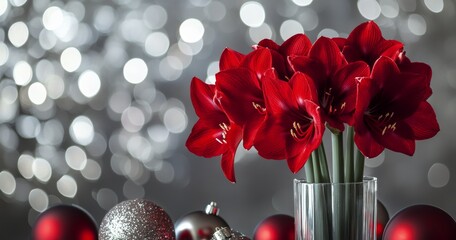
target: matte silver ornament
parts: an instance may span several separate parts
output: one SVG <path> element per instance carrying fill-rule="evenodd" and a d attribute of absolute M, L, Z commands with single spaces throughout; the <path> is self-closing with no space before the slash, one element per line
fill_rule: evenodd
<path fill-rule="evenodd" d="M 210 240 L 217 228 L 229 228 L 229 227 L 225 220 L 218 216 L 219 210 L 215 202 L 212 202 L 206 207 L 205 211 L 198 211 L 192 212 L 184 216 L 176 222 L 175 226 L 177 239 L 180 240 Z"/>
<path fill-rule="evenodd" d="M 160 207 L 154 203 L 147 200 L 137 199 L 135 200 L 128 200 L 120 203 L 111 209 L 102 220 L 99 232 L 99 239 L 103 240 L 175 240 L 175 235 L 173 223 L 168 214 Z"/>

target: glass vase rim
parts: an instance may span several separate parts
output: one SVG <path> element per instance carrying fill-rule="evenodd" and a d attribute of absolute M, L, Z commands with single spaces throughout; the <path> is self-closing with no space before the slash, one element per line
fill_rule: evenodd
<path fill-rule="evenodd" d="M 306 182 L 308 181 L 304 178 L 305 179 L 294 179 L 294 183 L 297 184 L 316 185 L 360 185 L 365 183 L 376 182 L 377 182 L 377 178 L 376 177 L 368 176 L 364 176 L 363 179 L 363 181 L 359 182 L 346 182 L 336 183 L 332 182 L 326 183 L 322 183 Z"/>

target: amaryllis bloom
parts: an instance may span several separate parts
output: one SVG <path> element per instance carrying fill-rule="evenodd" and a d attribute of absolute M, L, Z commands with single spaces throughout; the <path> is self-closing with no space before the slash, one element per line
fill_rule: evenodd
<path fill-rule="evenodd" d="M 359 61 L 347 64 L 345 59 L 338 47 L 331 39 L 324 37 L 320 37 L 314 44 L 311 49 L 308 56 L 299 56 L 290 58 L 290 62 L 294 70 L 305 73 L 310 76 L 314 82 L 318 96 L 318 102 L 320 106 L 324 121 L 328 122 L 329 126 L 340 131 L 344 131 L 344 123 L 353 124 L 353 116 L 355 109 L 357 85 L 357 78 L 368 77 L 370 73 L 369 67 L 366 63 Z"/>
<path fill-rule="evenodd" d="M 358 96 L 356 106 L 354 130 L 355 134 L 354 140 L 361 152 L 367 157 L 376 157 L 386 148 L 409 155 L 413 155 L 415 148 L 415 140 L 427 139 L 433 137 L 439 130 L 439 126 L 436 119 L 436 116 L 431 106 L 426 102 L 428 91 L 428 84 L 424 79 L 424 74 L 415 74 L 401 71 L 393 60 L 387 57 L 380 57 L 373 67 L 372 73 L 370 78 L 363 78 L 358 86 Z"/>
<path fill-rule="evenodd" d="M 291 66 L 289 66 L 288 61 L 288 57 L 293 56 L 306 56 L 308 53 L 312 45 L 308 37 L 304 34 L 296 34 L 288 39 L 280 45 L 279 45 L 270 39 L 265 39 L 259 42 L 255 48 L 267 48 L 271 49 L 273 60 L 273 66 L 278 73 L 280 79 L 286 80 L 290 78 L 293 73 Z"/>
<path fill-rule="evenodd" d="M 230 66 L 227 69 L 216 74 L 216 97 L 220 102 L 221 106 L 228 118 L 241 127 L 243 132 L 243 144 L 246 149 L 251 149 L 258 130 L 265 118 L 265 106 L 263 94 L 261 86 L 261 78 L 265 71 L 272 67 L 272 60 L 270 51 L 264 48 L 255 50 L 241 59 L 238 67 L 230 67 L 236 65 L 236 59 L 223 61 L 223 66 Z M 224 53 L 229 54 L 226 50 Z"/>
<path fill-rule="evenodd" d="M 290 170 L 294 173 L 298 172 L 304 165 L 312 152 L 321 144 L 324 129 L 324 125 L 320 118 L 319 107 L 314 101 L 317 96 L 311 79 L 303 73 L 297 72 L 292 77 L 289 82 L 286 82 L 266 75 L 263 80 L 263 88 L 266 106 L 268 110 L 267 118 L 262 127 L 262 128 L 268 131 L 263 131 L 266 135 L 258 137 L 255 141 L 255 146 L 261 156 L 267 158 L 272 155 L 278 157 L 286 158 Z M 284 148 L 285 156 L 280 155 Z"/>
<path fill-rule="evenodd" d="M 186 142 L 186 147 L 193 153 L 207 158 L 222 155 L 221 166 L 226 178 L 232 182 L 235 182 L 234 165 L 234 158 L 236 150 L 242 138 L 242 132 L 240 127 L 229 120 L 219 105 L 214 99 L 215 90 L 215 86 L 207 84 L 196 77 L 192 79 L 190 93 L 193 106 L 199 119 L 193 128 Z"/>
<path fill-rule="evenodd" d="M 340 47 L 348 62 L 352 62 L 361 60 L 367 63 L 372 67 L 376 60 L 381 56 L 389 57 L 394 59 L 402 49 L 404 45 L 400 42 L 395 40 L 385 40 L 383 37 L 380 29 L 376 23 L 372 21 L 368 21 L 357 26 L 349 35 L 347 39 L 341 38 L 336 38 L 334 39 Z"/>

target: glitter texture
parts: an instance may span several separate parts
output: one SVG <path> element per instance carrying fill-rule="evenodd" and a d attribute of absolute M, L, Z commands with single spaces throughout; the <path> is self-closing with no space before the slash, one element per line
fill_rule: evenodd
<path fill-rule="evenodd" d="M 175 238 L 173 223 L 168 214 L 160 207 L 154 203 L 147 200 L 138 199 L 134 200 L 129 200 L 122 202 L 111 209 L 102 220 L 99 232 L 99 240 L 118 240 L 122 239 L 135 240 L 174 240 Z"/>

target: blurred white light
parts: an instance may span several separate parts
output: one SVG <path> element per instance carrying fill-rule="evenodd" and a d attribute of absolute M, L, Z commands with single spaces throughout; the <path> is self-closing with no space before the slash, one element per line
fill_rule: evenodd
<path fill-rule="evenodd" d="M 110 210 L 113 207 L 118 203 L 118 197 L 116 193 L 112 190 L 107 188 L 103 188 L 99 190 L 96 195 L 96 200 L 100 207 L 106 210 Z"/>
<path fill-rule="evenodd" d="M 0 16 L 1 16 L 8 10 L 9 4 L 8 6 L 8 1 L 6 0 L 0 0 Z"/>
<path fill-rule="evenodd" d="M 0 41 L 0 66 L 4 65 L 8 60 L 9 56 L 9 51 L 8 46 L 4 43 Z"/>
<path fill-rule="evenodd" d="M 253 28 L 249 28 L 249 35 L 251 39 L 254 43 L 257 43 L 264 39 L 271 39 L 273 33 L 271 28 L 268 24 L 264 23 L 261 26 Z"/>
<path fill-rule="evenodd" d="M 71 146 L 66 150 L 65 154 L 65 158 L 67 165 L 71 168 L 75 170 L 79 170 L 79 171 L 85 168 L 87 162 L 87 158 L 86 154 L 84 150 L 77 146 Z"/>
<path fill-rule="evenodd" d="M 19 7 L 23 5 L 28 1 L 26 0 L 10 0 L 11 4 L 16 7 Z"/>
<path fill-rule="evenodd" d="M 44 83 L 46 87 L 48 94 L 48 96 L 52 99 L 56 99 L 60 98 L 63 94 L 65 89 L 65 82 L 60 75 L 52 74 L 45 79 Z"/>
<path fill-rule="evenodd" d="M 43 24 L 44 27 L 49 30 L 54 30 L 60 27 L 63 22 L 63 20 L 64 16 L 62 11 L 59 7 L 55 6 L 50 6 L 52 7 L 47 8 L 43 14 L 42 20 Z"/>
<path fill-rule="evenodd" d="M 155 172 L 155 176 L 159 182 L 160 181 L 162 183 L 170 183 L 174 180 L 175 174 L 175 170 L 173 166 L 168 162 L 164 161 L 162 164 L 160 169 Z"/>
<path fill-rule="evenodd" d="M 148 68 L 146 64 L 143 59 L 137 58 L 133 58 L 126 62 L 123 68 L 123 74 L 125 79 L 129 82 L 133 84 L 137 84 L 143 82 L 147 76 L 148 72 Z"/>
<path fill-rule="evenodd" d="M 168 81 L 172 81 L 176 80 L 181 76 L 183 68 L 183 64 L 181 60 L 177 57 L 173 56 L 167 56 L 160 61 L 159 68 L 160 75 L 166 80 Z"/>
<path fill-rule="evenodd" d="M 87 162 L 86 166 L 84 168 L 81 172 L 82 176 L 88 180 L 96 181 L 97 180 L 100 178 L 102 171 L 102 170 L 99 164 L 95 161 L 91 159 L 88 159 Z"/>
<path fill-rule="evenodd" d="M 444 1 L 442 0 L 424 0 L 424 2 L 427 8 L 431 11 L 435 13 L 439 13 L 443 10 L 444 6 Z"/>
<path fill-rule="evenodd" d="M 161 32 L 153 32 L 147 36 L 145 43 L 145 51 L 150 55 L 154 57 L 158 57 L 163 55 L 167 52 L 170 45 L 170 43 L 169 39 L 167 35 Z"/>
<path fill-rule="evenodd" d="M 64 196 L 70 198 L 74 198 L 77 192 L 77 184 L 73 177 L 72 177 L 68 175 L 63 175 L 57 182 L 57 190 Z"/>
<path fill-rule="evenodd" d="M 82 60 L 82 56 L 78 49 L 77 49 L 73 47 L 69 47 L 64 50 L 61 54 L 60 60 L 61 64 L 64 69 L 65 70 L 69 72 L 73 72 L 77 70 L 78 69 L 80 65 Z"/>
<path fill-rule="evenodd" d="M 139 185 L 134 182 L 130 180 L 128 180 L 124 183 L 123 188 L 123 195 L 129 199 L 143 198 L 145 194 L 145 191 L 143 186 Z"/>
<path fill-rule="evenodd" d="M 94 19 L 94 27 L 101 32 L 108 33 L 111 28 L 115 20 L 116 15 L 115 17 L 114 9 L 110 6 L 101 6 L 96 12 Z"/>
<path fill-rule="evenodd" d="M 324 36 L 330 38 L 337 37 L 339 36 L 338 32 L 334 30 L 329 28 L 324 28 L 326 29 L 321 30 L 318 35 L 318 37 Z"/>
<path fill-rule="evenodd" d="M 34 158 L 30 155 L 26 154 L 22 154 L 18 159 L 17 166 L 18 169 L 20 174 L 26 179 L 31 179 L 33 176 L 33 170 L 32 166 L 34 161 Z"/>
<path fill-rule="evenodd" d="M 311 4 L 313 0 L 292 0 L 293 2 L 294 3 L 299 6 L 307 6 Z"/>
<path fill-rule="evenodd" d="M 381 8 L 379 4 L 376 0 L 358 0 L 357 6 L 360 13 L 363 17 L 369 20 L 374 20 L 378 18 L 380 16 L 381 12 Z"/>
<path fill-rule="evenodd" d="M 57 43 L 58 40 L 54 33 L 51 32 L 45 29 L 43 29 L 40 33 L 38 39 L 41 47 L 45 50 L 49 50 L 53 48 Z"/>
<path fill-rule="evenodd" d="M 165 112 L 163 119 L 164 124 L 167 129 L 172 133 L 180 133 L 184 131 L 186 129 L 188 121 L 186 113 L 181 109 L 176 107 L 172 107 Z"/>
<path fill-rule="evenodd" d="M 127 149 L 131 156 L 143 162 L 149 161 L 151 158 L 151 154 L 153 154 L 152 144 L 145 138 L 141 136 L 137 135 L 130 138 L 127 143 Z"/>
<path fill-rule="evenodd" d="M 162 125 L 153 125 L 147 129 L 148 134 L 151 139 L 156 142 L 164 142 L 167 140 L 168 140 L 169 135 L 169 131 Z"/>
<path fill-rule="evenodd" d="M 145 9 L 143 16 L 143 19 L 146 26 L 153 30 L 159 29 L 163 27 L 166 24 L 167 20 L 167 11 L 162 6 L 158 5 L 151 5 Z"/>
<path fill-rule="evenodd" d="M 397 1 L 393 0 L 380 0 L 381 12 L 385 17 L 390 18 L 395 18 L 398 16 L 399 12 L 399 5 Z"/>
<path fill-rule="evenodd" d="M 8 31 L 8 37 L 11 43 L 16 47 L 20 47 L 24 45 L 27 41 L 29 36 L 29 31 L 27 25 L 23 22 L 16 22 L 11 25 Z"/>
<path fill-rule="evenodd" d="M 264 23 L 265 19 L 265 11 L 262 5 L 259 3 L 255 1 L 250 1 L 243 4 L 240 9 L 240 17 L 243 23 L 250 27 L 258 27 L 262 25 Z"/>
<path fill-rule="evenodd" d="M 33 75 L 33 71 L 32 68 L 27 62 L 23 61 L 19 61 L 14 65 L 13 72 L 13 78 L 16 84 L 22 86 L 24 86 L 28 84 L 31 80 Z"/>
<path fill-rule="evenodd" d="M 40 105 L 44 103 L 46 99 L 47 95 L 47 92 L 45 86 L 40 82 L 33 82 L 35 83 L 31 84 L 28 90 L 28 96 L 31 102 L 37 105 Z"/>
<path fill-rule="evenodd" d="M 4 170 L 0 172 L 0 191 L 1 191 L 5 194 L 10 195 L 14 193 L 16 188 L 16 181 L 13 175 L 9 172 L 5 170 Z"/>
<path fill-rule="evenodd" d="M 130 107 L 129 107 L 122 113 L 121 120 L 122 125 L 127 131 L 132 132 L 138 132 L 142 128 L 145 123 L 145 118 L 144 114 L 141 109 L 132 106 Z"/>
<path fill-rule="evenodd" d="M 298 33 L 304 33 L 304 31 L 303 27 L 298 21 L 294 20 L 287 20 L 283 22 L 280 27 L 280 34 L 283 40 L 286 40 L 292 36 Z"/>
<path fill-rule="evenodd" d="M 429 184 L 433 187 L 438 188 L 443 187 L 448 184 L 448 183 L 450 179 L 450 173 L 449 168 L 445 165 L 441 163 L 434 163 L 429 170 L 428 174 L 428 178 Z"/>
<path fill-rule="evenodd" d="M 87 117 L 85 116 L 77 116 L 73 121 L 70 126 L 70 135 L 73 141 L 84 146 L 85 146 L 91 143 L 94 137 L 94 129 L 92 121 Z"/>
<path fill-rule="evenodd" d="M 300 13 L 298 17 L 299 22 L 302 24 L 303 28 L 305 31 L 309 31 L 313 30 L 317 27 L 319 23 L 319 19 L 318 15 L 314 9 L 310 8 L 304 8 L 300 10 Z"/>
<path fill-rule="evenodd" d="M 407 22 L 410 32 L 414 34 L 414 35 L 421 36 L 425 34 L 427 29 L 427 25 L 425 20 L 421 15 L 417 14 L 411 14 L 409 17 Z"/>
<path fill-rule="evenodd" d="M 211 1 L 208 6 L 204 8 L 204 12 L 207 18 L 211 20 L 212 21 L 221 21 L 226 15 L 226 9 L 225 5 L 221 2 L 217 1 Z"/>
<path fill-rule="evenodd" d="M 29 202 L 31 207 L 38 212 L 42 212 L 48 208 L 49 200 L 49 199 L 46 193 L 42 189 L 36 188 L 32 190 L 31 190 L 28 197 Z"/>
<path fill-rule="evenodd" d="M 89 98 L 94 97 L 99 91 L 101 87 L 101 82 L 99 77 L 97 73 L 91 70 L 86 70 L 79 76 L 78 81 L 78 85 L 79 89 L 83 95 Z"/>
<path fill-rule="evenodd" d="M 124 91 L 117 91 L 112 94 L 108 102 L 110 109 L 116 113 L 121 113 L 130 105 L 132 100 L 131 97 L 128 92 Z"/>
<path fill-rule="evenodd" d="M 16 123 L 16 128 L 18 133 L 21 137 L 29 139 L 34 138 L 39 134 L 41 130 L 41 126 L 39 121 L 36 117 L 32 116 L 21 116 L 17 118 Z"/>
<path fill-rule="evenodd" d="M 198 41 L 203 37 L 205 30 L 204 26 L 203 25 L 200 20 L 193 18 L 189 18 L 182 22 L 179 28 L 179 33 L 182 40 L 189 43 L 194 43 Z"/>
<path fill-rule="evenodd" d="M 52 175 L 52 169 L 50 163 L 46 160 L 42 158 L 35 158 L 34 162 L 33 160 L 32 168 L 34 175 L 37 179 L 43 182 L 48 182 Z"/>

